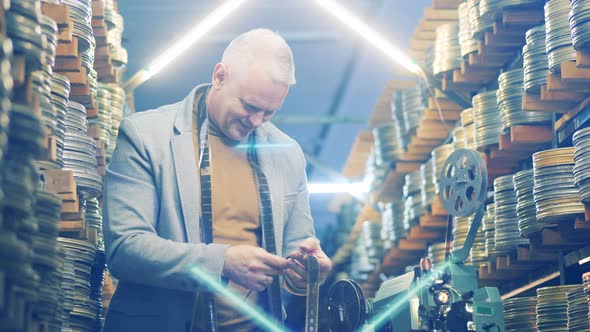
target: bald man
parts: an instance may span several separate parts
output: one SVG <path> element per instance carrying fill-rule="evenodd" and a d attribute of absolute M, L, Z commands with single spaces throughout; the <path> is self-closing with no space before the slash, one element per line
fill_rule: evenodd
<path fill-rule="evenodd" d="M 271 124 L 271 119 L 280 109 L 295 78 L 292 52 L 282 37 L 267 29 L 256 29 L 243 34 L 232 41 L 213 71 L 211 83 L 197 86 L 180 102 L 130 116 L 122 122 L 116 148 L 107 169 L 105 197 L 105 237 L 108 269 L 120 281 L 107 314 L 105 331 L 206 331 L 215 328 L 221 331 L 251 331 L 261 329 L 224 297 L 211 293 L 207 280 L 218 283 L 244 300 L 247 304 L 266 311 L 278 321 L 283 319 L 280 305 L 281 287 L 297 295 L 304 295 L 306 285 L 305 254 L 318 257 L 322 280 L 333 266 L 315 236 L 309 205 L 304 155 L 295 141 Z M 281 312 L 277 313 L 277 301 Z"/>

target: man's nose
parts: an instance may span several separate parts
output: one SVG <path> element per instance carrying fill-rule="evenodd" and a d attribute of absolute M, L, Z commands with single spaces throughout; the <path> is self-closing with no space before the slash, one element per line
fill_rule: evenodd
<path fill-rule="evenodd" d="M 262 124 L 264 115 L 263 112 L 255 112 L 249 116 L 249 121 L 253 127 L 258 127 Z"/>

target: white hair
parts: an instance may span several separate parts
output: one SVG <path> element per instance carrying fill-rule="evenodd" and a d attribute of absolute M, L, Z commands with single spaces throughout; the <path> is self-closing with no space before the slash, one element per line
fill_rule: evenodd
<path fill-rule="evenodd" d="M 230 68 L 242 71 L 254 64 L 260 64 L 268 70 L 273 80 L 289 86 L 295 84 L 295 69 L 292 52 L 288 44 L 279 34 L 268 29 L 254 29 L 240 35 L 231 41 L 224 52 L 221 62 Z"/>

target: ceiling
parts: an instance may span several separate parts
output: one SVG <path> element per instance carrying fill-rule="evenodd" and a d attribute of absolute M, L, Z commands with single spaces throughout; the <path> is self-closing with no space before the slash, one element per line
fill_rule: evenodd
<path fill-rule="evenodd" d="M 197 84 L 210 81 L 211 72 L 229 41 L 240 33 L 259 27 L 268 28 L 279 32 L 291 46 L 295 60 L 297 84 L 292 88 L 279 115 L 286 121 L 276 125 L 299 142 L 305 152 L 316 155 L 321 163 L 337 171 L 342 169 L 357 133 L 367 127 L 366 122 L 387 81 L 395 78 L 395 67 L 390 60 L 355 35 L 338 21 L 328 15 L 311 0 L 250 0 L 213 31 L 172 64 L 135 91 L 135 110 L 142 111 L 180 100 Z M 130 76 L 153 59 L 193 24 L 202 18 L 221 2 L 216 0 L 119 0 L 119 10 L 125 19 L 124 44 L 129 54 L 128 76 Z M 356 14 L 363 16 L 370 25 L 382 33 L 395 45 L 407 45 L 425 7 L 431 4 L 431 0 L 340 0 Z M 311 195 L 312 212 L 320 235 L 327 224 L 335 222 L 336 218 L 327 208 L 333 195 Z M 347 123 L 340 122 L 329 125 L 314 123 L 317 119 L 330 114 L 347 119 Z M 309 182 L 328 181 L 328 177 L 316 167 L 310 170 Z M 285 123 L 295 117 L 306 120 L 306 124 Z"/>

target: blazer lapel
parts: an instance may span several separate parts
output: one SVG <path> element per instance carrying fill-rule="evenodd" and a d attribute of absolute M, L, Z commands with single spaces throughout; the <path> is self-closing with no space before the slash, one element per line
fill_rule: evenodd
<path fill-rule="evenodd" d="M 198 179 L 192 134 L 191 132 L 186 132 L 172 138 L 172 149 L 178 189 L 187 239 L 189 243 L 196 243 L 200 242 L 199 229 L 200 201 L 200 184 Z"/>
<path fill-rule="evenodd" d="M 179 107 L 175 122 L 175 130 L 177 135 L 171 139 L 171 144 L 176 178 L 185 231 L 187 235 L 187 241 L 190 243 L 200 243 L 199 219 L 200 213 L 200 185 L 198 177 L 195 153 L 193 142 L 193 103 L 196 92 L 208 85 L 199 85 L 192 90 L 184 100 L 179 103 Z"/>
<path fill-rule="evenodd" d="M 284 221 L 283 200 L 281 196 L 281 189 L 277 178 L 278 174 L 276 173 L 277 169 L 273 156 L 272 149 L 262 148 L 257 150 L 257 156 L 268 183 L 271 200 L 274 225 L 275 241 L 278 255 L 282 255 L 282 240 Z M 256 144 L 264 146 L 269 143 L 267 135 L 264 129 L 258 128 L 256 131 Z"/>

